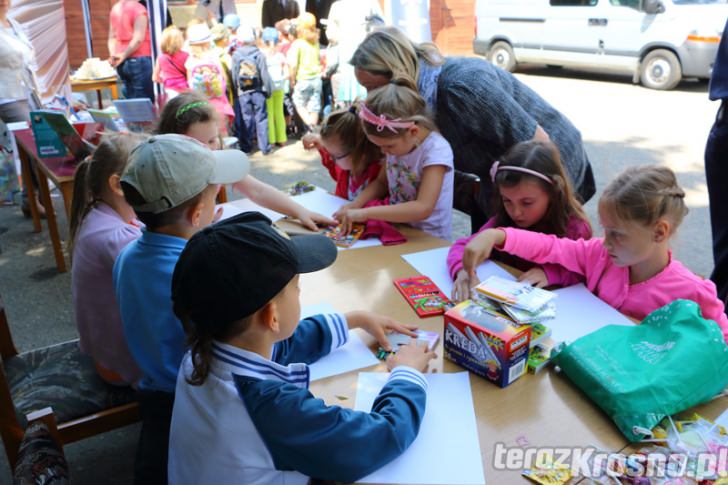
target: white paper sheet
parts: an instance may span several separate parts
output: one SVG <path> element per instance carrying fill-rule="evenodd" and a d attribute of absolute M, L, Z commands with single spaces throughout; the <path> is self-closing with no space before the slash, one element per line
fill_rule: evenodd
<path fill-rule="evenodd" d="M 318 187 L 313 191 L 292 197 L 296 202 L 310 210 L 326 216 L 331 216 L 344 205 L 350 201 L 328 193 L 325 189 Z"/>
<path fill-rule="evenodd" d="M 309 365 L 310 375 L 310 382 L 335 375 L 342 374 L 355 370 L 376 365 L 380 362 L 372 352 L 364 343 L 359 335 L 357 330 L 349 331 L 349 339 L 345 345 L 337 349 L 328 355 Z M 314 315 L 321 314 L 335 313 L 336 311 L 329 303 L 320 303 L 313 305 L 309 305 L 302 308 L 301 313 L 301 319 Z"/>
<path fill-rule="evenodd" d="M 429 385 L 425 415 L 418 436 L 409 448 L 398 458 L 361 480 L 356 483 L 413 484 L 485 485 L 485 480 L 468 372 L 441 374 L 425 374 Z M 359 373 L 355 409 L 370 412 L 374 400 L 388 378 L 389 373 Z"/>
<path fill-rule="evenodd" d="M 623 325 L 634 325 L 634 323 L 625 316 L 590 292 L 582 283 L 570 287 L 554 290 L 558 295 L 555 301 L 556 305 L 556 318 L 542 322 L 548 327 L 552 329 L 552 338 L 557 341 L 571 342 L 604 326 L 612 324 Z"/>
<path fill-rule="evenodd" d="M 453 283 L 448 271 L 446 258 L 450 247 L 444 247 L 430 250 L 402 255 L 403 259 L 412 266 L 420 273 L 430 278 L 438 287 L 443 292 L 449 297 L 452 293 Z M 476 272 L 481 281 L 493 275 L 512 280 L 516 279 L 510 273 L 491 261 L 486 261 L 477 268 Z"/>
<path fill-rule="evenodd" d="M 249 199 L 245 198 L 218 205 L 218 207 L 223 207 L 223 214 L 220 220 L 223 220 L 246 211 L 256 211 L 261 213 L 270 219 L 274 222 L 284 217 L 284 215 L 272 210 L 260 206 Z"/>
<path fill-rule="evenodd" d="M 298 203 L 308 209 L 326 216 L 332 216 L 335 212 L 349 201 L 329 193 L 320 187 L 316 187 L 314 191 L 291 197 Z M 381 241 L 377 238 L 369 238 L 364 240 L 359 240 L 348 248 L 338 248 L 339 251 L 357 249 L 382 245 Z"/>

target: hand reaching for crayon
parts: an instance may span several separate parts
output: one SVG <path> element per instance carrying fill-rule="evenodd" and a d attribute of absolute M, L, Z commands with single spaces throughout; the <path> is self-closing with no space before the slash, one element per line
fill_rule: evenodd
<path fill-rule="evenodd" d="M 490 258 L 490 256 L 494 247 L 501 246 L 505 243 L 506 235 L 504 231 L 499 229 L 487 229 L 479 234 L 466 245 L 463 255 L 463 268 L 471 278 L 477 278 L 475 270 L 481 263 Z"/>
<path fill-rule="evenodd" d="M 342 234 L 347 235 L 351 232 L 354 223 L 362 223 L 367 221 L 366 210 L 356 207 L 351 203 L 343 206 L 333 215 L 334 219 L 338 220 L 341 226 L 341 230 Z"/>
<path fill-rule="evenodd" d="M 413 331 L 418 329 L 417 325 L 401 323 L 389 317 L 365 311 L 355 311 L 345 314 L 350 328 L 361 328 L 374 337 L 377 341 L 379 346 L 388 351 L 392 350 L 390 342 L 387 338 L 387 334 L 394 332 L 400 333 L 417 339 L 417 334 Z"/>
<path fill-rule="evenodd" d="M 457 272 L 456 278 L 453 284 L 453 288 L 451 298 L 456 304 L 471 298 L 471 289 L 479 284 L 479 279 L 477 275 L 471 276 L 466 270 L 462 269 Z"/>
<path fill-rule="evenodd" d="M 426 370 L 431 360 L 436 357 L 435 351 L 428 351 L 427 343 L 423 342 L 414 341 L 405 345 L 401 345 L 396 353 L 392 354 L 387 358 L 386 363 L 387 367 L 390 371 L 396 367 L 402 365 L 411 367 L 422 372 Z"/>

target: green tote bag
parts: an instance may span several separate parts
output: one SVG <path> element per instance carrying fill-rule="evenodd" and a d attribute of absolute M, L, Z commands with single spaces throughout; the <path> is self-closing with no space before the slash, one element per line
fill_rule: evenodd
<path fill-rule="evenodd" d="M 650 430 L 664 418 L 709 400 L 724 389 L 728 383 L 728 350 L 720 328 L 714 321 L 703 319 L 698 304 L 687 300 L 677 300 L 652 312 L 637 326 L 606 326 L 563 347 L 553 362 L 584 392 L 613 419 L 622 433 L 632 442 L 644 439 L 646 430 Z"/>

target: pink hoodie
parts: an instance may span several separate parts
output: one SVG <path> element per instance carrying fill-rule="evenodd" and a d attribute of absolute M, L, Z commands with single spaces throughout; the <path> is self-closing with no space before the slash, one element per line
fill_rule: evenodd
<path fill-rule="evenodd" d="M 465 247 L 472 239 L 485 230 L 496 227 L 494 216 L 474 234 L 465 238 L 458 239 L 449 250 L 447 257 L 447 265 L 452 279 L 454 280 L 459 270 L 463 268 L 462 260 Z M 549 286 L 554 285 L 569 286 L 581 282 L 583 278 L 557 264 L 547 264 L 542 266 L 547 278 Z M 577 217 L 571 217 L 566 228 L 566 236 L 570 239 L 589 239 L 592 234 L 591 228 L 587 222 Z M 526 271 L 538 265 L 515 258 L 503 258 L 504 254 L 495 252 L 491 258 L 513 266 L 520 270 Z"/>
<path fill-rule="evenodd" d="M 695 301 L 701 308 L 703 317 L 717 322 L 728 342 L 728 319 L 724 311 L 724 305 L 717 297 L 715 284 L 711 281 L 700 278 L 670 256 L 670 262 L 662 271 L 648 280 L 637 284 L 629 284 L 629 268 L 616 266 L 612 261 L 603 245 L 603 238 L 595 238 L 588 240 L 573 240 L 511 228 L 502 228 L 506 234 L 506 242 L 500 250 L 540 264 L 550 263 L 559 264 L 570 271 L 584 276 L 589 290 L 604 301 L 628 316 L 641 320 L 649 313 L 677 299 L 685 299 Z"/>

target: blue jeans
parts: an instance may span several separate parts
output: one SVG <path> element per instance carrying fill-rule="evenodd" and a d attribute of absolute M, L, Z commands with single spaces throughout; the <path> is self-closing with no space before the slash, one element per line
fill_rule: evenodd
<path fill-rule="evenodd" d="M 719 299 L 724 300 L 728 294 L 728 190 L 726 190 L 726 184 L 728 180 L 728 161 L 725 156 L 728 151 L 728 100 L 723 100 L 722 105 L 719 111 L 709 136 L 705 153 L 705 165 L 706 177 L 709 199 L 709 208 L 712 232 L 713 252 L 715 267 L 710 279 L 716 284 Z"/>
<path fill-rule="evenodd" d="M 143 98 L 149 98 L 154 103 L 155 98 L 152 77 L 152 64 L 151 57 L 135 57 L 127 59 L 116 68 L 123 83 L 123 94 L 126 99 Z"/>
<path fill-rule="evenodd" d="M 244 151 L 252 151 L 254 136 L 256 137 L 258 148 L 266 155 L 271 149 L 268 137 L 268 116 L 266 108 L 266 96 L 261 92 L 255 91 L 241 93 L 236 101 L 239 109 L 235 109 L 236 113 L 235 123 L 241 149 Z M 241 139 L 243 132 L 245 139 Z"/>

